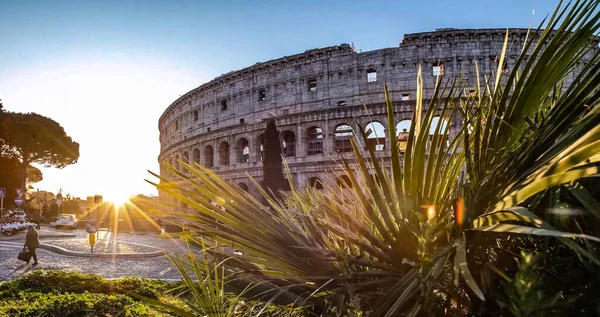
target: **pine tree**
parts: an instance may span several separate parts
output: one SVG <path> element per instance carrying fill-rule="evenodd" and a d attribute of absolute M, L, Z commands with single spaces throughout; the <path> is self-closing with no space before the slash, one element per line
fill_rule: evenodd
<path fill-rule="evenodd" d="M 268 122 L 264 135 L 264 149 L 263 172 L 263 187 L 268 193 L 272 192 L 279 199 L 281 190 L 289 190 L 289 185 L 283 174 L 282 157 L 282 150 L 278 132 L 274 119 Z"/>

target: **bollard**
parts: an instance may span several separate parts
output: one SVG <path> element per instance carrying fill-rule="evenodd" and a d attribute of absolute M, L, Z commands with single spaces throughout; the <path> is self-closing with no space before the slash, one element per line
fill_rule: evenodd
<path fill-rule="evenodd" d="M 91 253 L 95 253 L 93 251 L 93 249 L 95 242 L 95 234 L 89 234 L 89 243 L 91 247 Z"/>

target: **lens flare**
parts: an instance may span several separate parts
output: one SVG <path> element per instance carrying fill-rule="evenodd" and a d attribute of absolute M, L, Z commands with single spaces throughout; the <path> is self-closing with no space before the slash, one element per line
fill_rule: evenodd
<path fill-rule="evenodd" d="M 428 220 L 432 220 L 436 217 L 436 213 L 435 206 L 428 206 L 427 211 L 427 216 Z"/>
<path fill-rule="evenodd" d="M 464 222 L 465 217 L 464 204 L 464 199 L 459 197 L 457 200 L 456 205 L 456 212 L 455 216 L 457 224 L 460 226 L 462 226 Z"/>

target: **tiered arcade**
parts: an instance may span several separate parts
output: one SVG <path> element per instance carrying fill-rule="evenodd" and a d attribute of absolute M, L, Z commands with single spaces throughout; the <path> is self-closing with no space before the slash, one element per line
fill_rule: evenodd
<path fill-rule="evenodd" d="M 458 78 L 468 87 L 476 87 L 476 62 L 481 73 L 492 74 L 500 67 L 508 71 L 520 54 L 526 35 L 527 29 L 509 29 L 509 47 L 505 65 L 497 65 L 507 29 L 444 29 L 430 32 L 405 35 L 399 46 L 366 52 L 358 52 L 348 44 L 310 50 L 303 53 L 276 59 L 222 75 L 190 91 L 171 104 L 159 118 L 161 152 L 158 159 L 178 166 L 177 160 L 195 162 L 211 168 L 219 175 L 256 195 L 258 191 L 248 179 L 246 172 L 258 181 L 262 180 L 262 136 L 268 120 L 274 118 L 281 133 L 283 152 L 290 167 L 293 180 L 299 185 L 317 185 L 324 172 L 338 168 L 337 153 L 351 151 L 349 139 L 357 128 L 356 122 L 377 132 L 369 142 L 384 157 L 389 155 L 389 149 L 377 144 L 388 138 L 383 86 L 387 85 L 394 104 L 395 118 L 399 132 L 408 127 L 413 112 L 418 66 L 422 68 L 425 98 L 431 97 L 437 76 L 441 75 L 443 80 Z M 567 77 L 567 86 L 573 81 L 575 74 Z M 161 175 L 168 177 L 166 170 L 161 167 Z"/>

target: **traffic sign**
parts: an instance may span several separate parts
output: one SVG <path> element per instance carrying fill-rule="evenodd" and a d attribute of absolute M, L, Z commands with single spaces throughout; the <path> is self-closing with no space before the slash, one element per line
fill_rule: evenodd
<path fill-rule="evenodd" d="M 88 234 L 92 234 L 96 233 L 98 228 L 97 227 L 96 223 L 92 222 L 86 224 L 86 228 L 85 229 Z"/>
<path fill-rule="evenodd" d="M 0 198 L 5 198 L 6 194 L 6 188 L 0 188 Z"/>
<path fill-rule="evenodd" d="M 19 205 L 19 206 L 23 203 L 23 199 L 19 197 L 16 197 L 15 200 L 15 204 Z"/>
<path fill-rule="evenodd" d="M 23 193 L 21 189 L 16 189 L 17 195 L 17 197 L 21 198 Z"/>
<path fill-rule="evenodd" d="M 61 195 L 60 193 L 56 195 L 56 201 L 57 205 L 59 205 L 60 206 L 62 202 L 62 193 Z"/>

